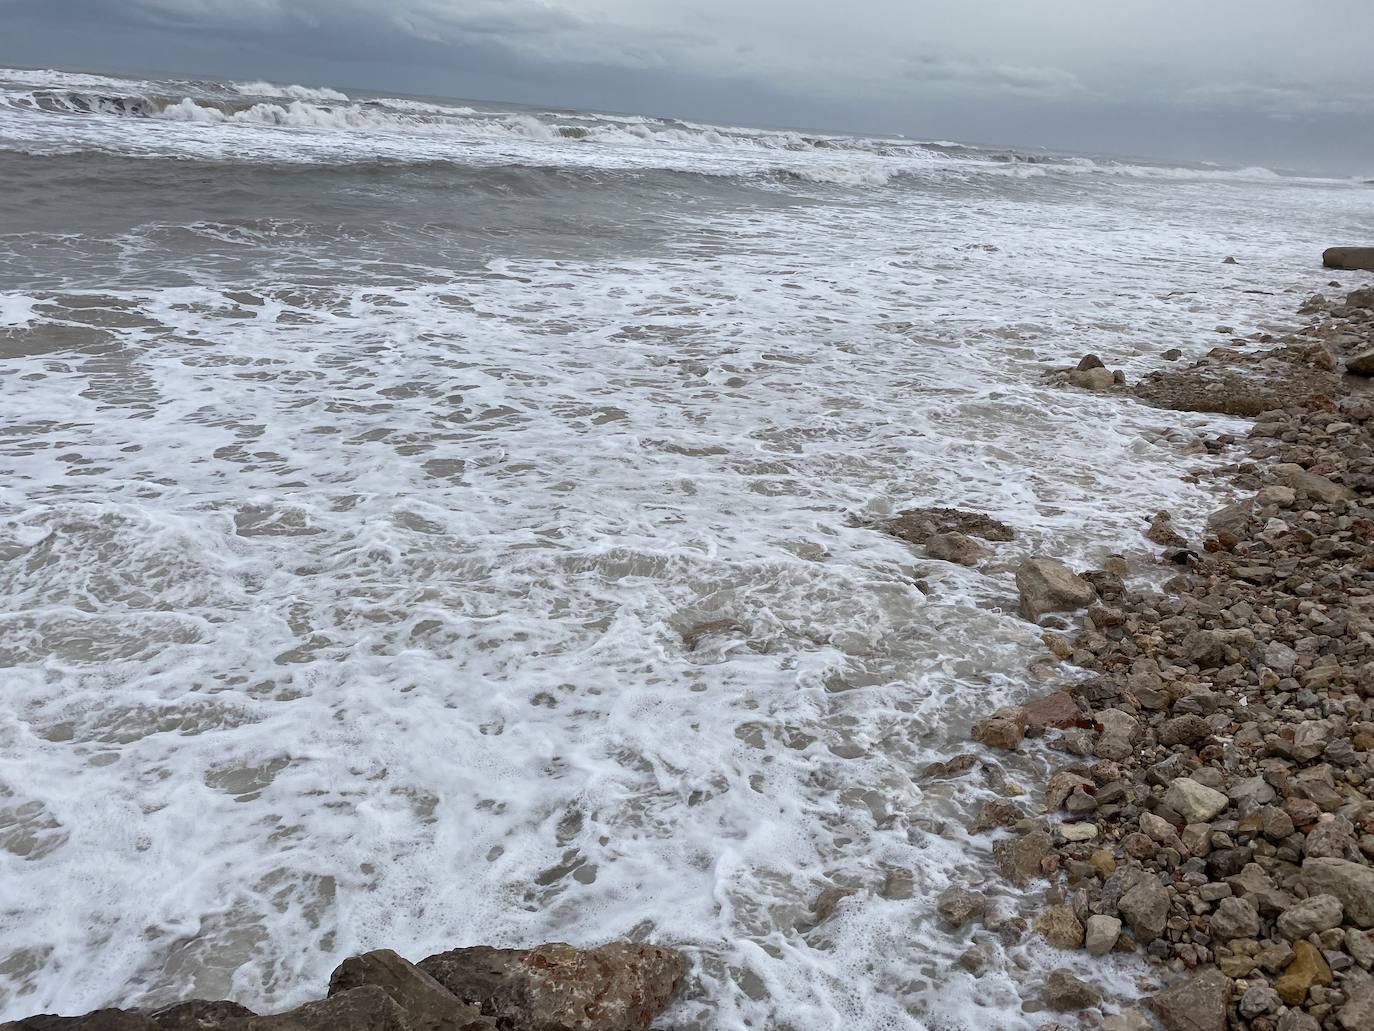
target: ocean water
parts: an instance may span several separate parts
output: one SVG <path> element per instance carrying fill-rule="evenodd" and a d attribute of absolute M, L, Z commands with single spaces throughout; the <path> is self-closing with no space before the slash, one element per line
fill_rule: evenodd
<path fill-rule="evenodd" d="M 1162 507 L 1193 528 L 1220 500 L 1182 475 L 1215 461 L 1187 441 L 1233 425 L 1046 386 L 1044 372 L 1092 350 L 1133 378 L 1172 346 L 1194 355 L 1237 334 L 1287 325 L 1300 298 L 1326 285 L 1319 250 L 1374 233 L 1374 188 L 1356 181 L 678 121 L 253 83 L 146 80 L 10 68 L 0 77 L 0 1017 L 230 995 L 262 1011 L 316 997 L 343 956 L 382 945 L 414 958 L 457 945 L 650 939 L 686 950 L 693 973 L 660 1026 L 685 1031 L 1035 1027 L 1038 981 L 1074 956 L 988 940 L 995 964 L 977 979 L 952 965 L 975 937 L 939 926 L 932 899 L 950 883 L 982 885 L 1006 908 L 1033 914 L 1042 899 L 990 880 L 990 838 L 964 829 L 991 789 L 983 778 L 924 779 L 925 765 L 963 750 L 970 722 L 994 706 L 1069 682 L 1015 611 L 1013 567 L 1034 552 L 1088 565 L 1123 551 L 1149 575 L 1145 520 Z M 938 563 L 867 524 L 925 503 L 989 511 L 1019 532 L 979 571 Z M 1126 959 L 1092 972 L 1127 1004 L 1153 972 Z M 1001 756 L 1008 778 L 1032 786 L 1044 759 Z"/>

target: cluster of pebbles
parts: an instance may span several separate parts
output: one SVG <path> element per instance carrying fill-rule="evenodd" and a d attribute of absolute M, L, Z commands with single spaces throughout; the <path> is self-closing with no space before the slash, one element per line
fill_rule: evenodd
<path fill-rule="evenodd" d="M 1155 1018 L 1169 1031 L 1374 1031 L 1374 395 L 1362 378 L 1374 374 L 1374 287 L 1334 302 L 1315 296 L 1300 309 L 1311 321 L 1300 331 L 1281 338 L 1260 334 L 1129 386 L 1088 358 L 1063 379 L 1084 389 L 1115 390 L 1158 407 L 1253 417 L 1248 438 L 1223 435 L 1198 444 L 1232 463 L 1194 473 L 1221 477 L 1238 498 L 1211 517 L 1201 538 L 1190 539 L 1162 512 L 1143 530 L 1171 574 L 1161 590 L 1128 588 L 1126 562 L 1114 557 L 1108 569 L 1076 573 L 1053 559 L 1031 558 L 1017 573 L 1023 617 L 1040 622 L 1047 612 L 1087 611 L 1076 633 L 1047 630 L 1042 638 L 1056 659 L 1086 671 L 1073 687 L 985 717 L 972 736 L 990 749 L 1017 749 L 1030 737 L 1053 760 L 1038 814 L 1009 797 L 986 803 L 974 830 L 1000 834 L 993 851 L 1002 875 L 1022 885 L 1049 879 L 1047 908 L 1020 924 L 1059 948 L 1097 955 L 1140 950 L 1159 965 L 1167 986 L 1138 1011 L 1104 1014 L 1100 990 L 1064 969 L 1055 970 L 1039 993 L 1045 1007 L 1112 1031 L 1151 1027 Z M 956 886 L 940 898 L 940 912 L 950 924 L 975 923 L 987 907 L 983 896 Z M 961 513 L 963 526 L 937 525 L 927 542 L 955 559 L 976 554 L 950 533 L 980 535 L 976 517 Z M 906 524 L 951 524 L 951 518 L 911 513 Z M 973 949 L 961 962 L 975 969 L 982 961 Z"/>

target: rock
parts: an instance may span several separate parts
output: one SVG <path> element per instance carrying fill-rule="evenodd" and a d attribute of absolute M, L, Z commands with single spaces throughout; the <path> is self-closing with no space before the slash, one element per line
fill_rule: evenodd
<path fill-rule="evenodd" d="M 284 1013 L 255 1017 L 246 1021 L 234 1031 L 411 1031 L 412 1027 L 403 1009 L 379 986 L 364 986 L 332 996 L 326 1000 L 308 1003 Z"/>
<path fill-rule="evenodd" d="M 1103 956 L 1111 952 L 1119 939 L 1122 926 L 1122 921 L 1108 915 L 1098 914 L 1089 917 L 1085 928 L 1085 947 L 1092 956 Z"/>
<path fill-rule="evenodd" d="M 955 532 L 991 541 L 1005 542 L 1013 540 L 1015 535 L 1012 527 L 984 514 L 968 512 L 952 508 L 933 507 L 905 510 L 894 518 L 877 524 L 878 529 L 913 544 L 925 544 L 933 534 Z"/>
<path fill-rule="evenodd" d="M 1154 1031 L 1154 1023 L 1145 1015 L 1136 1011 L 1126 1011 L 1106 1017 L 1101 1024 L 1102 1031 Z"/>
<path fill-rule="evenodd" d="M 1223 259 L 1223 264 L 1232 265 L 1237 265 L 1238 263 L 1237 259 L 1233 256 L 1228 256 Z"/>
<path fill-rule="evenodd" d="M 1075 368 L 1075 371 L 1089 371 L 1097 369 L 1102 369 L 1106 366 L 1097 355 L 1089 353 L 1084 355 L 1080 360 Z"/>
<path fill-rule="evenodd" d="M 1164 934 L 1169 912 L 1169 896 L 1164 887 L 1154 878 L 1147 876 L 1123 894 L 1117 908 L 1135 935 L 1144 944 Z"/>
<path fill-rule="evenodd" d="M 1248 1019 L 1267 1014 L 1277 1012 L 1283 1005 L 1282 1001 L 1278 995 L 1268 984 L 1262 983 L 1252 984 L 1244 993 L 1238 1007 L 1241 1014 Z"/>
<path fill-rule="evenodd" d="M 1259 916 L 1252 903 L 1240 898 L 1230 897 L 1221 900 L 1210 920 L 1210 932 L 1213 937 L 1221 941 L 1228 941 L 1239 938 L 1258 938 L 1261 927 Z"/>
<path fill-rule="evenodd" d="M 1357 354 L 1349 355 L 1346 359 L 1346 369 L 1349 374 L 1365 377 L 1374 377 L 1374 349 Z"/>
<path fill-rule="evenodd" d="M 973 566 L 992 555 L 992 550 L 961 533 L 955 532 L 933 534 L 926 542 L 927 555 L 932 559 L 968 566 Z"/>
<path fill-rule="evenodd" d="M 1016 573 L 1016 582 L 1020 596 L 1021 615 L 1034 622 L 1049 612 L 1066 611 L 1088 607 L 1097 596 L 1094 588 L 1060 561 L 1047 558 L 1031 558 L 1022 563 Z"/>
<path fill-rule="evenodd" d="M 1328 268 L 1355 270 L 1374 270 L 1374 248 L 1351 247 L 1340 246 L 1329 248 L 1323 252 L 1323 265 Z"/>
<path fill-rule="evenodd" d="M 1212 729 L 1205 719 L 1195 713 L 1166 719 L 1159 729 L 1157 736 L 1160 744 L 1167 746 L 1182 744 L 1194 744 L 1205 739 L 1211 735 Z"/>
<path fill-rule="evenodd" d="M 1174 986 L 1154 996 L 1149 1004 L 1167 1031 L 1225 1031 L 1232 988 L 1232 981 L 1216 969 L 1211 969 L 1188 981 Z"/>
<path fill-rule="evenodd" d="M 685 958 L 676 951 L 662 946 L 617 942 L 598 948 L 582 950 L 563 943 L 546 944 L 529 951 L 480 948 L 458 949 L 424 959 L 417 966 L 464 1002 L 480 1006 L 482 1013 L 503 1025 L 514 1025 L 524 1031 L 643 1031 L 667 1005 L 686 971 Z"/>
<path fill-rule="evenodd" d="M 1351 992 L 1347 1002 L 1337 1013 L 1337 1019 L 1341 1027 L 1347 1031 L 1374 1031 L 1374 982 L 1366 982 L 1363 986 Z"/>
<path fill-rule="evenodd" d="M 1017 838 L 994 842 L 993 855 L 1001 874 L 1020 886 L 1030 879 L 1044 874 L 1043 864 L 1050 852 L 1052 843 L 1049 834 L 1037 828 Z"/>
<path fill-rule="evenodd" d="M 1026 726 L 1064 729 L 1082 726 L 1089 722 L 1070 694 L 1064 691 L 1057 691 L 1050 694 L 1027 702 L 1020 707 Z"/>
<path fill-rule="evenodd" d="M 329 998 L 365 986 L 379 987 L 403 1009 L 414 1031 L 450 1031 L 481 1026 L 479 1005 L 464 1003 L 432 977 L 391 950 L 377 950 L 362 955 L 346 958 L 332 973 L 327 994 Z"/>
<path fill-rule="evenodd" d="M 1274 641 L 1267 645 L 1263 653 L 1263 661 L 1266 666 L 1273 670 L 1281 676 L 1291 676 L 1295 668 L 1298 657 L 1296 651 L 1280 642 Z"/>
<path fill-rule="evenodd" d="M 1355 499 L 1359 496 L 1353 491 L 1332 481 L 1326 477 L 1310 472 L 1295 464 L 1288 463 L 1276 466 L 1274 472 L 1282 483 L 1301 492 L 1305 492 L 1313 499 L 1328 504 L 1343 500 Z"/>
<path fill-rule="evenodd" d="M 1210 821 L 1227 808 L 1229 801 L 1225 795 L 1190 778 L 1178 778 L 1171 783 L 1164 796 L 1164 804 L 1184 818 L 1186 823 L 1202 823 Z"/>
<path fill-rule="evenodd" d="M 1116 383 L 1112 372 L 1101 367 L 1088 370 L 1073 370 L 1068 375 L 1068 382 L 1072 385 L 1084 389 L 1098 391 L 1110 389 Z"/>
<path fill-rule="evenodd" d="M 1374 869 L 1360 864 L 1337 858 L 1323 857 L 1305 859 L 1302 865 L 1302 879 L 1311 894 L 1329 894 L 1335 896 L 1343 907 L 1346 921 L 1362 928 L 1374 928 Z"/>
<path fill-rule="evenodd" d="M 1006 708 L 976 722 L 972 727 L 971 734 L 972 739 L 988 746 L 1008 750 L 1015 750 L 1024 738 L 1026 724 L 1021 710 L 1016 708 Z"/>
<path fill-rule="evenodd" d="M 1277 1031 L 1321 1031 L 1321 1025 L 1314 1017 L 1297 1009 L 1290 1009 L 1279 1018 L 1275 1027 Z"/>
<path fill-rule="evenodd" d="M 1066 842 L 1079 843 L 1093 840 L 1099 835 L 1099 829 L 1094 823 L 1069 823 L 1060 825 L 1059 832 Z"/>
<path fill-rule="evenodd" d="M 1048 908 L 1035 923 L 1036 931 L 1052 946 L 1062 949 L 1076 949 L 1083 946 L 1085 932 L 1084 927 L 1078 920 L 1071 905 L 1061 904 Z"/>
<path fill-rule="evenodd" d="M 1042 998 L 1049 1007 L 1058 1012 L 1076 1011 L 1097 1005 L 1101 1000 L 1101 993 L 1097 988 L 1077 978 L 1067 969 L 1059 968 L 1052 971 L 1048 977 L 1042 990 Z"/>
<path fill-rule="evenodd" d="M 192 1000 L 159 1010 L 152 1014 L 151 1019 L 160 1031 L 209 1031 L 230 1025 L 231 1021 L 256 1016 L 251 1010 L 231 1001 Z"/>
<path fill-rule="evenodd" d="M 1275 989 L 1284 1001 L 1293 1006 L 1300 1006 L 1306 1001 L 1309 991 L 1314 985 L 1329 986 L 1332 982 L 1332 972 L 1319 950 L 1306 940 L 1293 943 L 1294 958 L 1274 984 Z"/>
<path fill-rule="evenodd" d="M 1189 633 L 1182 642 L 1181 649 L 1182 655 L 1186 660 L 1202 669 L 1214 669 L 1226 664 L 1226 647 L 1225 640 L 1218 632 L 1200 629 Z"/>
<path fill-rule="evenodd" d="M 1149 527 L 1145 532 L 1145 537 L 1152 542 L 1166 547 L 1181 548 L 1187 546 L 1187 540 L 1174 529 L 1170 512 L 1159 512 L 1154 517 Z"/>
<path fill-rule="evenodd" d="M 936 910 L 943 919 L 956 928 L 962 927 L 966 924 L 981 917 L 987 909 L 987 898 L 983 894 L 958 886 L 950 886 L 937 897 Z"/>
<path fill-rule="evenodd" d="M 1343 908 L 1339 899 L 1329 894 L 1313 895 L 1289 908 L 1279 915 L 1276 927 L 1284 937 L 1290 940 L 1305 938 L 1312 934 L 1340 926 L 1343 916 Z"/>
<path fill-rule="evenodd" d="M 41 1014 L 0 1025 L 6 1031 L 157 1031 L 157 1027 L 147 1015 L 140 1012 L 117 1009 L 102 1009 L 79 1016 L 60 1016 L 53 1014 Z"/>

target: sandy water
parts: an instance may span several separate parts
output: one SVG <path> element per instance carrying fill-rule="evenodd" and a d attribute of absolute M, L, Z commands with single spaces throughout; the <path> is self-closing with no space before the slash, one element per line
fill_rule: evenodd
<path fill-rule="evenodd" d="M 1033 163 L 994 150 L 222 83 L 146 82 L 0 71 L 0 739 L 0 1017 L 230 995 L 263 1010 L 311 997 L 345 954 L 387 945 L 413 958 L 456 945 L 646 938 L 684 948 L 694 967 L 683 997 L 659 1022 L 672 1029 L 1034 1027 L 1033 985 L 1064 958 L 1026 943 L 977 980 L 951 967 L 971 938 L 938 927 L 932 900 L 945 886 L 988 878 L 990 839 L 963 831 L 988 788 L 978 779 L 923 780 L 924 765 L 963 749 L 969 722 L 995 705 L 1055 686 L 1026 672 L 1044 647 L 1014 612 L 1013 566 L 1033 552 L 1094 564 L 1114 550 L 1144 556 L 1143 518 L 1164 507 L 1194 526 L 1218 501 L 1180 476 L 1212 459 L 1156 435 L 1163 427 L 1228 425 L 1044 386 L 1043 371 L 1092 350 L 1133 377 L 1174 345 L 1192 353 L 1277 321 L 1329 278 L 1312 261 L 1323 245 L 1374 229 L 1374 191 L 1361 183 L 1042 155 Z M 979 571 L 944 565 L 862 524 L 913 504 L 984 510 L 1016 526 L 1019 537 Z M 852 891 L 819 926 L 811 908 L 832 887 Z M 1125 996 L 1148 971 L 1123 963 L 1108 979 Z M 1006 766 L 1029 784 L 1036 759 Z"/>

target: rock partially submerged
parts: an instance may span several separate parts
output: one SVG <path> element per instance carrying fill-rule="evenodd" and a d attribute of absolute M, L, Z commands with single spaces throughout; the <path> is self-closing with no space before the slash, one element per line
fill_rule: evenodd
<path fill-rule="evenodd" d="M 877 529 L 913 544 L 924 545 L 936 534 L 959 534 L 995 542 L 1006 542 L 1014 539 L 1015 533 L 1012 527 L 984 514 L 943 507 L 928 507 L 905 510 L 892 519 L 877 523 Z"/>
<path fill-rule="evenodd" d="M 1190 366 L 1153 372 L 1141 378 L 1131 390 L 1137 398 L 1161 409 L 1252 417 L 1293 404 L 1328 404 L 1348 391 L 1334 370 L 1334 358 L 1319 346 L 1315 348 L 1291 348 L 1248 355 L 1228 348 L 1217 348 Z"/>
<path fill-rule="evenodd" d="M 232 1002 L 193 1001 L 153 1012 L 107 1009 L 76 1017 L 39 1015 L 0 1026 L 9 1031 L 644 1031 L 669 1002 L 686 972 L 682 954 L 660 946 L 618 942 L 598 948 L 581 950 L 559 942 L 525 950 L 478 947 L 454 950 L 412 964 L 388 949 L 347 958 L 332 974 L 326 999 L 305 1004 L 287 1012 L 262 1016 Z"/>
<path fill-rule="evenodd" d="M 1048 613 L 1074 610 L 1087 607 L 1096 599 L 1096 591 L 1091 583 L 1076 574 L 1068 566 L 1056 559 L 1037 557 L 1024 561 L 1016 571 L 1016 582 L 1020 598 L 1020 612 L 1026 618 L 1035 622 Z"/>
<path fill-rule="evenodd" d="M 1367 270 L 1374 271 L 1374 247 L 1357 247 L 1339 246 L 1326 249 L 1323 254 L 1323 265 L 1328 268 L 1352 270 Z"/>

